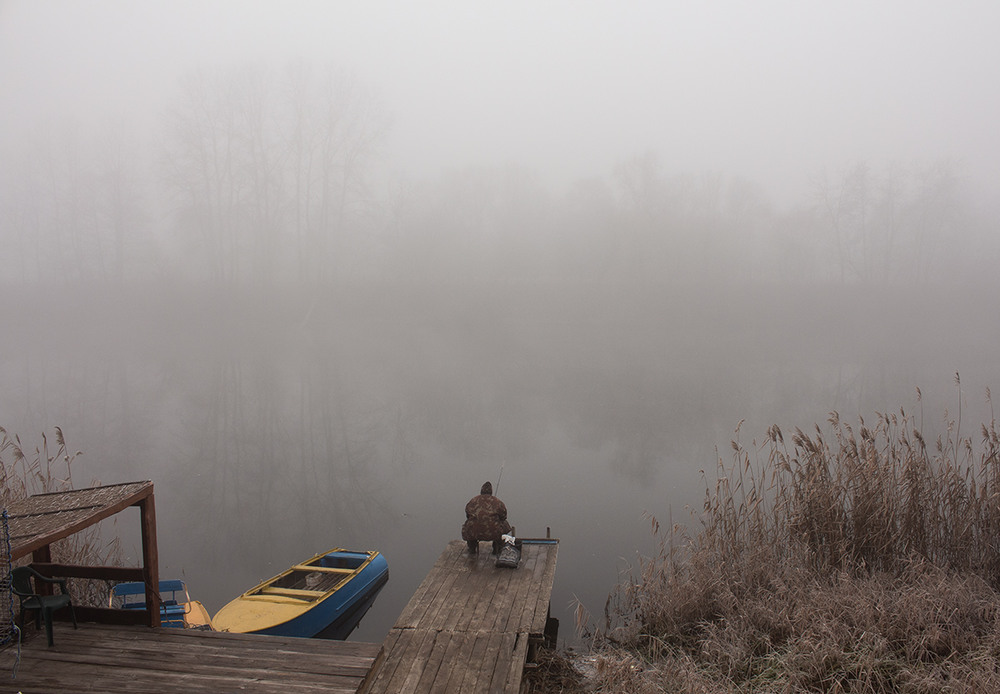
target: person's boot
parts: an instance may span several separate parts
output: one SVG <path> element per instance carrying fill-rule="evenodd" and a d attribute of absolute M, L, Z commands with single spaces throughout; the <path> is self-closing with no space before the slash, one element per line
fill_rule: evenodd
<path fill-rule="evenodd" d="M 467 541 L 468 553 L 472 555 L 478 554 L 478 541 L 469 540 Z"/>

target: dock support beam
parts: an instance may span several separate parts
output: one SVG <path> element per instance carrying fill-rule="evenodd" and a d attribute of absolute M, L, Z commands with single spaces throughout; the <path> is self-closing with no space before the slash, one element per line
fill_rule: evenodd
<path fill-rule="evenodd" d="M 143 580 L 145 587 L 146 608 L 150 627 L 160 627 L 160 606 L 158 560 L 154 495 L 151 491 L 148 496 L 139 501 L 142 546 L 143 560 Z"/>

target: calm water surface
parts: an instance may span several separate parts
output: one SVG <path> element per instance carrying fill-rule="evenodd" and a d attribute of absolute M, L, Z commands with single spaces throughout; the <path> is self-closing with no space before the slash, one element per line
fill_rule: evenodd
<path fill-rule="evenodd" d="M 192 594 L 214 612 L 245 589 L 308 556 L 337 546 L 381 550 L 390 562 L 390 580 L 352 639 L 379 642 L 448 541 L 459 537 L 464 505 L 487 478 L 497 485 L 519 535 L 562 539 L 552 607 L 564 639 L 571 639 L 577 601 L 599 618 L 620 573 L 655 548 L 648 516 L 679 522 L 701 504 L 705 486 L 702 469 L 713 475 L 742 419 L 741 441 L 761 440 L 768 425 L 809 427 L 835 409 L 847 420 L 879 411 L 922 408 L 931 429 L 962 402 L 969 435 L 987 413 L 984 390 L 1000 382 L 1000 365 L 991 357 L 1000 333 L 995 321 L 975 320 L 977 296 L 916 299 L 913 292 L 874 293 L 845 289 L 542 287 L 372 288 L 262 296 L 140 292 L 8 309 L 0 357 L 0 423 L 34 447 L 41 431 L 61 425 L 71 448 L 84 451 L 73 471 L 76 484 L 151 479 L 155 482 L 161 575 L 186 579 Z M 130 509 L 117 523 L 130 556 L 139 556 L 138 517 Z"/>

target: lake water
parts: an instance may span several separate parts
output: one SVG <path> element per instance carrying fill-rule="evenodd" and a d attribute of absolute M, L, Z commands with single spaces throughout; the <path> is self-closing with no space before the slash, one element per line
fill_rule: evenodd
<path fill-rule="evenodd" d="M 161 576 L 183 578 L 212 614 L 243 590 L 300 560 L 333 547 L 381 550 L 390 562 L 390 581 L 351 639 L 379 642 L 448 541 L 459 537 L 465 503 L 490 479 L 520 536 L 553 536 L 562 540 L 551 609 L 561 622 L 561 639 L 572 639 L 575 602 L 599 617 L 620 573 L 653 548 L 648 515 L 677 522 L 702 503 L 706 470 L 711 482 L 741 420 L 740 441 L 762 440 L 769 425 L 810 427 L 835 409 L 848 421 L 880 411 L 923 410 L 928 435 L 936 437 L 945 413 L 963 405 L 963 434 L 973 434 L 986 416 L 985 389 L 1000 383 L 1000 329 L 988 291 L 961 289 L 925 291 L 827 287 L 556 286 L 484 285 L 421 287 L 394 285 L 229 294 L 193 289 L 140 288 L 130 292 L 82 291 L 51 298 L 22 290 L 2 306 L 0 423 L 33 448 L 42 432 L 61 426 L 72 449 L 84 451 L 73 471 L 76 485 L 152 479 L 155 486 Z M 118 522 L 129 556 L 139 557 L 138 513 L 130 509 Z"/>

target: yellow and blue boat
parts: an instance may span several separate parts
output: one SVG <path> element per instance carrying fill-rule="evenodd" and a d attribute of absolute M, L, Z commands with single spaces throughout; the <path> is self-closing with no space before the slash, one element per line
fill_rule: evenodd
<path fill-rule="evenodd" d="M 385 558 L 378 551 L 351 551 L 337 547 L 298 564 L 250 589 L 223 607 L 211 620 L 217 631 L 303 637 L 346 638 L 388 579 L 388 567 Z"/>

